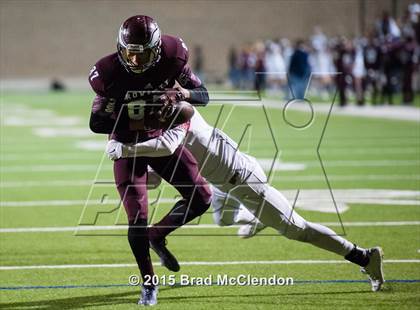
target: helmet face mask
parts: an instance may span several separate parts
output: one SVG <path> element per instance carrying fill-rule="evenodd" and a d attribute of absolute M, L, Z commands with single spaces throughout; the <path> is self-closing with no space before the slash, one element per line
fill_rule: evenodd
<path fill-rule="evenodd" d="M 135 73 L 142 73 L 154 65 L 160 60 L 161 42 L 161 35 L 160 30 L 156 22 L 151 17 L 139 15 L 128 18 L 120 27 L 118 35 L 117 44 L 118 54 L 121 62 L 128 71 Z"/>

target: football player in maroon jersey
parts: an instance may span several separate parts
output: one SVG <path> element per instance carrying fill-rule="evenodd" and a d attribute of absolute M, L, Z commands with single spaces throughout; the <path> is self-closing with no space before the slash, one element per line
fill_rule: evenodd
<path fill-rule="evenodd" d="M 163 91 L 158 101 L 166 107 L 176 101 L 184 100 L 194 105 L 206 105 L 209 101 L 207 90 L 193 73 L 188 65 L 188 50 L 181 38 L 162 34 L 157 24 L 151 17 L 140 15 L 127 18 L 119 29 L 117 43 L 117 52 L 102 58 L 93 67 L 89 76 L 89 81 L 96 94 L 93 103 L 90 120 L 90 128 L 94 133 L 107 134 L 112 138 L 125 143 L 136 143 L 160 136 L 163 130 L 153 126 L 151 118 L 155 117 L 144 99 L 157 90 Z M 154 275 L 149 252 L 149 238 L 152 248 L 163 258 L 162 263 L 171 270 L 180 269 L 177 264 L 171 265 L 171 254 L 165 246 L 165 236 L 181 225 L 204 213 L 210 205 L 211 195 L 208 185 L 199 173 L 196 161 L 189 151 L 180 146 L 172 155 L 157 158 L 139 157 L 114 161 L 114 174 L 116 186 L 124 205 L 128 219 L 128 240 L 143 278 L 142 291 L 139 304 L 152 305 L 157 304 L 157 287 L 151 283 L 146 286 L 145 280 Z M 175 206 L 176 212 L 171 212 L 160 221 L 152 235 L 147 228 L 148 203 L 147 196 L 147 166 L 151 167 L 178 190 L 183 197 L 185 203 Z M 174 95 L 173 91 L 165 93 L 165 89 L 174 87 L 177 81 L 178 86 Z"/>

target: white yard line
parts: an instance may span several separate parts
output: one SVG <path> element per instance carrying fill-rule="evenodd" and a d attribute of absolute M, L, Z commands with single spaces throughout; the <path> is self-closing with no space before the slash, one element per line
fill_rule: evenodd
<path fill-rule="evenodd" d="M 128 226 L 126 225 L 98 226 L 90 225 L 83 225 L 79 226 L 53 227 L 33 227 L 11 228 L 1 228 L 0 233 L 26 233 L 30 232 L 34 233 L 55 232 L 69 232 L 90 231 L 104 231 L 127 230 Z M 384 227 L 393 226 L 416 226 L 420 225 L 420 221 L 381 221 L 377 222 L 373 221 L 367 222 L 342 222 L 343 226 L 348 227 L 359 227 L 386 226 Z M 226 226 L 219 226 L 215 224 L 201 224 L 197 225 L 189 225 L 181 226 L 182 229 L 235 229 L 239 227 L 238 225 Z M 322 225 L 333 227 L 341 227 L 340 222 L 321 222 Z"/>
<path fill-rule="evenodd" d="M 393 146 L 385 145 L 381 147 L 374 145 L 359 146 L 355 140 L 354 145 L 335 147 L 329 147 L 321 145 L 320 151 L 321 155 L 325 154 L 332 155 L 348 155 L 349 151 L 353 154 L 363 154 L 361 155 L 377 154 L 381 155 L 386 154 L 416 154 L 420 152 L 419 146 L 408 145 L 406 146 Z M 17 149 L 10 145 L 10 149 L 14 149 L 12 154 L 4 151 L 8 149 L 8 145 L 2 144 L 3 151 L 0 155 L 1 159 L 12 160 L 14 159 L 27 160 L 27 156 L 21 155 L 31 152 L 35 154 L 30 157 L 34 159 L 40 158 L 42 159 L 57 158 L 63 157 L 64 158 L 74 157 L 69 155 L 69 153 L 58 150 L 51 154 L 42 153 L 37 144 L 32 145 L 32 147 L 19 148 L 20 153 L 16 153 Z M 279 143 L 279 150 L 292 155 L 309 155 L 316 154 L 316 150 L 317 144 L 314 144 L 314 140 L 310 140 L 307 145 L 313 145 L 313 147 L 286 147 Z M 104 154 L 104 150 L 106 145 L 106 141 L 78 141 L 77 147 L 96 152 L 90 154 Z M 81 153 L 75 153 L 75 158 L 83 158 Z M 49 149 L 50 153 L 53 150 Z"/>
<path fill-rule="evenodd" d="M 324 167 L 372 167 L 405 166 L 416 166 L 420 165 L 420 160 L 323 160 Z M 320 167 L 320 161 L 309 161 L 307 162 L 301 162 L 308 167 Z M 419 153 L 420 155 L 420 148 Z"/>
<path fill-rule="evenodd" d="M 420 122 L 420 108 L 411 106 L 390 106 L 386 105 L 376 106 L 364 106 L 362 107 L 351 105 L 344 107 L 340 107 L 336 101 L 332 111 L 332 115 L 351 116 L 397 120 L 411 121 Z M 233 104 L 246 107 L 247 106 L 251 106 L 258 107 L 263 105 L 271 108 L 280 109 L 284 109 L 285 104 L 284 100 L 277 100 L 264 98 L 260 101 L 250 102 L 244 102 L 238 101 Z M 315 113 L 328 114 L 332 104 L 315 104 L 313 105 Z M 288 105 L 288 109 L 307 112 L 308 108 L 307 104 L 301 104 L 297 102 Z M 224 96 L 228 104 L 230 96 L 225 94 Z"/>
<path fill-rule="evenodd" d="M 51 165 L 45 164 L 47 165 L 23 165 L 9 166 L 5 166 L 1 168 L 2 172 L 15 172 L 13 173 L 20 172 L 24 173 L 35 172 L 52 172 L 56 171 L 61 172 L 86 171 L 95 171 L 99 168 L 99 164 L 77 164 L 55 165 Z M 111 162 L 107 162 L 102 167 L 111 169 Z"/>
<path fill-rule="evenodd" d="M 86 204 L 86 200 L 50 200 L 40 201 L 6 201 L 0 202 L 0 207 L 38 207 L 71 206 L 81 206 Z M 357 204 L 368 204 L 410 206 L 420 206 L 420 200 L 413 200 L 405 199 L 401 200 L 389 199 L 379 199 L 371 198 L 373 199 L 362 198 L 358 199 L 354 198 L 352 199 L 347 199 L 345 202 Z M 105 202 L 101 202 L 100 200 L 90 201 L 88 205 L 102 205 L 106 206 L 119 204 L 122 201 L 118 199 L 110 199 Z M 331 202 L 331 196 L 330 198 L 314 199 L 316 198 L 306 199 L 300 199 L 298 203 L 329 203 Z M 159 201 L 161 203 L 173 203 L 177 201 L 177 199 L 165 198 L 160 198 Z M 150 198 L 148 199 L 152 200 L 155 198 Z M 300 192 L 303 193 L 304 189 Z"/>
<path fill-rule="evenodd" d="M 81 206 L 86 204 L 87 200 L 43 200 L 45 201 L 39 200 L 33 201 L 4 201 L 0 202 L 0 207 L 33 207 L 54 206 Z M 109 199 L 102 203 L 100 199 L 96 199 L 98 200 L 93 200 L 89 201 L 89 205 L 117 205 L 122 201 L 119 199 Z M 167 203 L 172 203 L 177 201 L 176 199 L 164 198 L 160 198 L 158 202 Z M 150 197 L 149 200 L 152 201 L 157 198 Z M 114 187 L 114 184 L 110 184 L 110 186 Z"/>
<path fill-rule="evenodd" d="M 86 186 L 90 186 L 95 183 L 91 180 L 49 180 L 47 181 L 40 180 L 36 181 L 18 181 L 0 182 L 0 188 L 19 188 L 40 187 L 71 187 Z M 113 180 L 109 181 L 113 184 Z"/>
<path fill-rule="evenodd" d="M 99 169 L 107 169 L 111 167 L 112 163 L 113 162 L 107 161 L 101 166 L 99 161 L 95 164 L 63 164 L 59 165 L 55 164 L 31 165 L 5 165 L 1 168 L 2 172 L 33 172 L 74 171 L 93 171 Z M 343 160 L 324 160 L 323 162 L 324 166 L 329 167 L 376 167 L 399 166 L 415 166 L 420 164 L 420 160 L 351 160 L 347 161 Z M 287 171 L 303 170 L 307 167 L 320 167 L 320 161 L 307 161 L 291 162 L 275 160 L 274 170 Z M 273 159 L 267 158 L 257 158 L 257 160 L 264 170 L 269 170 L 273 162 Z"/>
<path fill-rule="evenodd" d="M 344 204 L 357 204 L 403 206 L 420 206 L 420 191 L 412 190 L 374 189 L 333 189 L 334 197 L 337 203 Z M 103 202 L 98 197 L 97 199 L 81 200 L 38 200 L 16 201 L 0 201 L 0 207 L 39 207 L 62 206 L 78 206 L 85 205 L 87 201 L 89 205 L 116 205 L 120 204 L 120 199 L 109 199 Z M 324 206 L 330 209 L 332 200 L 330 191 L 326 189 L 301 189 L 299 195 L 297 202 L 297 207 L 309 210 L 320 211 L 319 207 Z M 292 201 L 296 195 L 296 189 L 282 190 L 282 192 L 289 201 Z M 99 188 L 114 187 L 113 180 L 106 184 L 95 184 Z M 177 199 L 169 198 L 160 198 L 159 202 L 166 203 L 173 203 Z M 158 198 L 154 197 L 150 197 L 151 201 Z M 290 177 L 285 177 L 286 180 Z M 313 206 L 318 205 L 318 208 Z"/>
<path fill-rule="evenodd" d="M 185 266 L 214 266 L 237 265 L 272 265 L 309 264 L 346 264 L 350 262 L 343 260 L 275 260 L 271 261 L 200 261 L 180 262 L 180 265 Z M 6 271 L 7 270 L 13 270 L 54 269 L 70 269 L 93 268 L 128 268 L 135 267 L 138 265 L 131 263 L 125 264 L 78 264 L 56 265 L 40 265 L 18 266 L 0 266 L 0 270 Z M 420 263 L 420 259 L 389 259 L 384 261 L 384 263 L 405 264 L 416 264 Z M 153 266 L 160 266 L 160 263 L 154 261 Z"/>
<path fill-rule="evenodd" d="M 42 160 L 49 161 L 59 161 L 63 162 L 65 160 L 77 160 L 82 161 L 86 160 L 99 159 L 98 155 L 100 156 L 104 152 L 92 153 L 83 152 L 73 153 L 65 152 L 60 151 L 60 152 L 47 153 L 41 152 L 35 154 L 31 154 L 30 158 L 34 161 L 38 161 Z M 0 159 L 2 162 L 11 161 L 15 162 L 18 161 L 23 161 L 28 162 L 28 156 L 21 153 L 14 153 L 2 152 L 0 155 Z M 104 145 L 106 145 L 106 141 L 103 141 Z M 4 146 L 4 144 L 1 145 Z"/>
<path fill-rule="evenodd" d="M 420 175 L 391 175 L 373 174 L 365 175 L 367 174 L 353 175 L 341 175 L 327 174 L 329 180 L 336 181 L 360 181 L 358 182 L 373 181 L 384 180 L 389 181 L 412 180 L 420 180 Z M 292 181 L 303 182 L 322 181 L 325 180 L 325 176 L 320 173 L 319 175 L 314 175 L 292 176 L 281 176 L 277 174 L 274 178 L 274 181 L 283 181 L 288 182 Z"/>
<path fill-rule="evenodd" d="M 24 173 L 37 172 L 61 172 L 84 171 L 95 171 L 99 169 L 106 169 L 111 171 L 111 163 L 107 163 L 102 166 L 98 164 L 92 165 L 74 165 L 68 164 L 62 165 L 58 165 L 16 166 L 3 166 L 1 169 L 2 172 Z M 356 168 L 365 167 L 396 167 L 394 166 L 405 167 L 416 166 L 420 165 L 420 160 L 371 160 L 373 161 L 365 160 L 352 160 L 344 161 L 346 160 L 330 161 L 326 160 L 322 162 L 326 168 L 337 167 L 352 167 Z M 272 171 L 301 171 L 307 169 L 305 168 L 321 167 L 320 161 L 294 162 L 285 162 L 277 161 Z M 273 160 L 257 161 L 262 162 L 261 167 L 266 171 L 270 171 Z M 68 182 L 63 184 L 75 184 L 75 186 L 81 185 L 79 180 L 73 183 L 70 181 L 50 181 L 51 186 L 59 186 L 60 182 Z M 20 184 L 17 182 L 1 182 L 0 187 L 19 187 L 19 185 L 7 185 L 10 184 Z M 34 182 L 30 186 L 43 186 L 44 183 Z M 20 183 L 25 184 L 25 180 Z"/>

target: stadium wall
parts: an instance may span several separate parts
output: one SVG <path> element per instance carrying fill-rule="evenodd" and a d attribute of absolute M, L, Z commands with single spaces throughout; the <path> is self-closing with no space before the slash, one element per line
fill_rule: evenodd
<path fill-rule="evenodd" d="M 366 0 L 361 11 L 361 0 L 316 0 L 282 1 L 267 0 L 255 1 L 140 1 L 81 1 L 20 0 L 14 1 L 0 0 L 0 79 L 5 80 L 17 79 L 86 77 L 91 67 L 98 58 L 115 51 L 116 35 L 119 25 L 125 18 L 137 14 L 147 14 L 156 18 L 164 33 L 172 34 L 181 36 L 191 49 L 198 43 L 204 48 L 205 68 L 209 75 L 223 76 L 226 71 L 227 55 L 228 49 L 233 45 L 237 46 L 260 39 L 268 39 L 286 37 L 291 39 L 310 36 L 315 25 L 320 25 L 327 35 L 344 35 L 351 36 L 360 34 L 361 18 L 368 27 L 384 9 L 391 11 L 396 8 L 399 16 L 411 1 L 401 0 Z"/>

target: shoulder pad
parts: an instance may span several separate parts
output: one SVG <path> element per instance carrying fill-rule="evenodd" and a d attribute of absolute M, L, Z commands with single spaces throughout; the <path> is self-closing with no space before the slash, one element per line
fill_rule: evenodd
<path fill-rule="evenodd" d="M 188 61 L 189 52 L 187 47 L 183 40 L 179 37 L 171 36 L 167 35 L 163 35 L 162 38 L 162 51 L 165 57 L 171 59 L 176 59 L 183 62 L 184 62 L 185 65 Z"/>
<path fill-rule="evenodd" d="M 92 68 L 89 75 L 89 82 L 92 88 L 98 95 L 105 96 L 107 91 L 110 87 L 113 79 L 121 69 L 122 67 L 119 61 L 117 53 L 115 53 L 104 57 L 99 60 Z"/>

